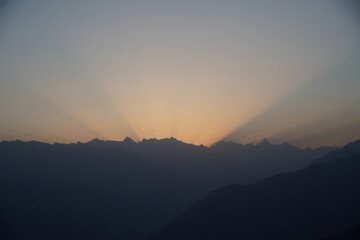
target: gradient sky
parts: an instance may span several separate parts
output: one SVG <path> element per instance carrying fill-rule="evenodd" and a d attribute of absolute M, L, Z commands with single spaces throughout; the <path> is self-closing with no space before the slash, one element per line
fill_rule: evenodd
<path fill-rule="evenodd" d="M 121 140 L 128 135 L 134 139 L 174 137 L 189 143 L 209 145 L 221 139 L 247 143 L 266 138 L 275 143 L 288 141 L 302 147 L 326 145 L 339 145 L 360 138 L 360 29 L 359 6 L 351 1 L 312 0 L 304 1 L 239 1 L 183 0 L 179 1 L 59 0 L 10 0 L 0 2 L 0 140 L 11 140 L 15 139 L 60 142 L 88 141 L 93 138 Z"/>

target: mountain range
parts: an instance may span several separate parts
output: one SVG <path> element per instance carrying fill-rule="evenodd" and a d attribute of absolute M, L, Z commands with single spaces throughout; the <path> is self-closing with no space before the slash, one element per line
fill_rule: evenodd
<path fill-rule="evenodd" d="M 175 239 L 221 239 L 225 240 L 242 239 L 252 240 L 269 239 L 290 239 L 294 240 L 329 239 L 360 239 L 359 225 L 360 221 L 360 140 L 349 144 L 338 150 L 332 152 L 317 160 L 308 168 L 288 173 L 281 173 L 260 182 L 248 185 L 233 184 L 214 191 L 194 205 L 152 236 L 149 240 Z"/>
<path fill-rule="evenodd" d="M 257 144 L 248 144 L 244 145 L 232 142 L 220 142 L 210 147 L 187 144 L 173 138 L 157 140 L 149 139 L 137 143 L 127 137 L 124 141 L 106 141 L 95 139 L 87 143 L 51 144 L 33 141 L 28 142 L 18 141 L 4 141 L 0 143 L 0 189 L 2 193 L 0 200 L 0 207 L 2 228 L 1 233 L 9 239 L 136 239 L 143 239 L 154 233 L 201 198 L 213 190 L 233 183 L 244 184 L 251 184 L 279 173 L 298 170 L 311 165 L 314 159 L 319 159 L 338 148 L 300 149 L 288 143 L 274 145 L 265 140 Z"/>

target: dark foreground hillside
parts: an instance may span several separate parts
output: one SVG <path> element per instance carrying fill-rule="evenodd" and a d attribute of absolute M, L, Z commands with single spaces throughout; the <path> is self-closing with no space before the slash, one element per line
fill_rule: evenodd
<path fill-rule="evenodd" d="M 329 237 L 326 237 L 319 240 L 359 240 L 360 238 L 360 225 L 355 225 L 348 229 L 347 229 L 344 231 Z"/>
<path fill-rule="evenodd" d="M 339 158 L 327 162 L 323 159 L 324 164 L 316 164 L 308 168 L 291 173 L 280 174 L 258 183 L 249 186 L 237 185 L 231 185 L 220 189 L 210 194 L 174 220 L 149 239 L 153 240 L 172 239 L 185 239 L 189 240 L 196 239 L 220 239 L 224 240 L 241 239 L 253 240 L 262 239 L 297 239 L 307 240 L 324 238 L 335 239 L 330 237 L 360 223 L 360 154 L 356 154 L 350 157 L 341 158 L 341 153 L 337 153 Z"/>

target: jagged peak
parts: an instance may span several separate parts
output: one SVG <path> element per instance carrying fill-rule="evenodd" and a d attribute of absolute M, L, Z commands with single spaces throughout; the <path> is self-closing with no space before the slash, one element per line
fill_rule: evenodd
<path fill-rule="evenodd" d="M 123 142 L 126 143 L 127 143 L 131 144 L 136 143 L 132 138 L 128 137 L 127 137 L 125 138 L 124 138 Z"/>
<path fill-rule="evenodd" d="M 104 141 L 97 138 L 95 138 L 91 140 L 86 143 L 98 143 Z"/>
<path fill-rule="evenodd" d="M 295 146 L 292 144 L 286 141 L 285 141 L 281 143 L 280 146 L 285 147 L 291 148 L 295 148 L 300 149 L 299 147 Z M 305 150 L 307 149 L 302 149 Z"/>
<path fill-rule="evenodd" d="M 215 142 L 212 146 L 211 144 L 211 148 L 215 148 L 225 146 L 237 147 L 241 147 L 244 146 L 240 143 L 235 142 L 233 141 L 229 141 L 222 140 Z"/>
<path fill-rule="evenodd" d="M 169 142 L 176 143 L 180 143 L 187 144 L 185 143 L 184 142 L 173 137 L 169 137 L 171 138 L 166 138 L 158 139 L 154 138 L 146 139 L 145 138 L 140 142 L 142 143 L 151 142 L 156 143 L 156 142 L 160 143 Z"/>
<path fill-rule="evenodd" d="M 272 145 L 266 138 L 264 139 L 263 139 L 256 145 Z"/>
<path fill-rule="evenodd" d="M 286 146 L 293 146 L 293 145 L 286 141 L 285 141 L 281 143 L 281 145 Z"/>

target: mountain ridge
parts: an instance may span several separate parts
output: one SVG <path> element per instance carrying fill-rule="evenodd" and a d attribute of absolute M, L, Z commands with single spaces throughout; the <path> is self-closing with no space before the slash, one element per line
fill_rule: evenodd
<path fill-rule="evenodd" d="M 192 143 L 188 143 L 177 139 L 173 137 L 167 138 L 159 138 L 161 139 L 153 138 L 145 139 L 145 138 L 138 142 L 127 136 L 122 140 L 107 140 L 96 138 L 94 138 L 86 142 L 79 142 L 81 141 L 66 143 L 57 142 L 51 143 L 41 141 L 31 140 L 27 141 L 18 139 L 14 140 L 6 140 L 0 141 L 0 143 L 26 143 L 47 144 L 51 145 L 60 144 L 64 145 L 81 144 L 86 144 L 95 146 L 98 144 L 121 144 L 126 143 L 131 144 L 129 143 L 141 144 L 147 142 L 170 142 L 182 144 L 195 146 L 197 147 L 212 148 L 219 145 L 230 145 L 240 147 L 248 147 L 265 146 L 269 145 L 274 146 L 287 146 L 304 150 L 309 149 L 317 149 L 326 148 L 337 149 L 340 147 L 332 146 L 322 146 L 314 148 L 309 147 L 301 148 L 286 141 L 276 144 L 272 143 L 266 138 L 258 142 L 255 142 L 243 144 L 237 142 L 231 141 L 227 141 L 221 140 L 216 142 L 210 146 L 206 146 L 202 144 L 198 145 Z"/>
<path fill-rule="evenodd" d="M 259 240 L 264 239 L 317 239 L 333 235 L 355 225 L 360 223 L 360 176 L 360 154 L 356 153 L 347 157 L 312 165 L 307 168 L 287 173 L 281 173 L 250 185 L 245 185 L 234 184 L 224 187 L 212 192 L 188 209 L 151 237 L 148 240 L 179 239 L 199 239 L 200 235 L 203 239 L 222 239 L 226 240 L 239 239 Z"/>
<path fill-rule="evenodd" d="M 72 195 L 66 193 L 65 189 L 81 189 L 89 186 L 91 190 L 90 196 L 95 196 L 100 187 L 120 201 L 118 205 L 111 205 L 118 210 L 111 212 L 107 207 L 103 206 L 92 197 L 88 199 L 99 212 L 106 212 L 109 218 L 119 219 L 120 225 L 115 229 L 108 229 L 104 226 L 102 230 L 111 232 L 115 236 L 122 236 L 121 239 L 140 239 L 152 233 L 211 191 L 233 183 L 250 184 L 278 173 L 306 167 L 315 159 L 325 155 L 333 149 L 331 148 L 313 150 L 309 149 L 302 150 L 285 144 L 271 145 L 264 147 L 253 145 L 244 145 L 227 143 L 223 146 L 212 147 L 198 146 L 171 139 L 162 140 L 150 139 L 135 143 L 128 139 L 119 143 L 97 139 L 89 143 L 54 144 L 16 141 L 0 143 L 0 189 L 14 189 L 8 193 L 5 207 L 14 211 L 15 216 L 27 211 L 23 206 L 30 197 L 45 203 L 40 206 L 39 217 L 46 219 L 46 212 L 54 212 L 54 217 L 57 213 L 56 205 L 61 205 L 61 198 L 42 199 L 52 187 L 62 186 L 61 190 L 69 199 Z M 15 226 L 29 226 L 23 234 L 31 236 L 32 222 L 32 215 L 26 215 L 20 219 L 16 218 Z M 79 224 L 83 221 L 98 222 L 97 218 L 90 217 L 84 218 L 78 210 L 74 209 L 74 213 Z M 16 189 L 26 189 L 26 197 L 19 200 L 16 193 Z M 55 234 L 58 228 L 46 222 L 45 226 L 52 227 L 44 232 Z M 125 225 L 129 218 L 136 223 L 135 228 Z M 100 232 L 93 232 L 93 238 L 101 239 Z M 40 193 L 33 196 L 30 189 L 39 189 Z M 94 211 L 85 206 L 82 211 Z M 123 212 L 117 216 L 111 215 Z M 42 239 L 52 239 L 47 236 Z M 65 201 L 71 203 L 71 199 Z"/>

